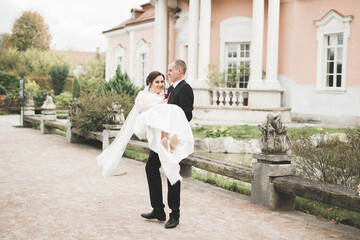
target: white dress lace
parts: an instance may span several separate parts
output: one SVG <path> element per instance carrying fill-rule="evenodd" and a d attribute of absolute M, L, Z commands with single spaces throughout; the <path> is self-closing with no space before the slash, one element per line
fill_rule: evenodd
<path fill-rule="evenodd" d="M 179 162 L 193 152 L 194 148 L 194 140 L 190 126 L 182 109 L 176 105 L 170 104 L 158 104 L 163 100 L 163 95 L 149 92 L 147 89 L 138 94 L 134 106 L 117 136 L 111 145 L 102 152 L 96 159 L 103 167 L 103 176 L 110 175 L 116 168 L 133 133 L 134 133 L 141 139 L 147 138 L 151 150 L 159 154 L 161 165 L 165 173 L 171 184 L 175 184 L 179 180 L 181 180 Z M 172 135 L 177 134 L 179 140 L 176 149 L 171 153 L 161 145 L 161 131 L 167 132 L 170 139 Z"/>

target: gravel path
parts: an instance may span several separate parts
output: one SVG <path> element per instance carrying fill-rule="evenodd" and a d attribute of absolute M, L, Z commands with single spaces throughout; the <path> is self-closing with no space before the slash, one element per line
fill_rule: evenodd
<path fill-rule="evenodd" d="M 12 126 L 18 125 L 19 117 L 14 115 L 0 117 L 0 239 L 7 239 L 277 239 L 360 239 L 360 230 L 355 228 L 335 223 L 296 211 L 288 212 L 276 212 L 251 204 L 249 197 L 217 188 L 191 179 L 184 180 L 182 185 L 181 214 L 180 225 L 174 229 L 165 229 L 163 222 L 145 220 L 139 215 L 150 210 L 146 178 L 143 163 L 124 158 L 119 166 L 128 172 L 123 176 L 103 178 L 94 159 L 101 151 L 86 145 L 67 143 L 64 138 L 54 135 L 43 135 L 39 131 L 27 128 L 17 128 Z M 170 213 L 167 207 L 165 212 Z"/>

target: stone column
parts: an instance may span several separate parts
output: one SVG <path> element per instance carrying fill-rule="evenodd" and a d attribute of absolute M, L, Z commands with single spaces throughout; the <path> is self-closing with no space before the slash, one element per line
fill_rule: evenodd
<path fill-rule="evenodd" d="M 117 134 L 120 130 L 122 126 L 122 124 L 103 124 L 104 129 L 103 132 L 102 150 L 104 150 L 112 143 L 111 139 L 112 141 L 116 136 Z"/>
<path fill-rule="evenodd" d="M 250 77 L 248 85 L 248 89 L 257 89 L 263 85 L 262 76 L 262 72 L 263 50 L 263 42 L 264 20 L 264 0 L 253 0 L 252 19 L 252 34 L 251 38 L 250 61 Z"/>
<path fill-rule="evenodd" d="M 199 39 L 199 46 L 198 69 L 198 81 L 201 82 L 201 86 L 205 86 L 208 73 L 208 66 L 210 62 L 210 40 L 211 18 L 211 0 L 201 0 L 200 13 Z"/>
<path fill-rule="evenodd" d="M 46 134 L 55 134 L 56 130 L 55 128 L 51 128 L 46 126 L 45 123 L 45 121 L 55 121 L 56 119 L 56 110 L 55 112 L 56 107 L 52 100 L 52 97 L 48 95 L 42 106 L 41 107 L 42 111 L 40 112 L 42 113 L 40 127 L 41 133 Z"/>
<path fill-rule="evenodd" d="M 155 60 L 154 69 L 158 70 L 166 75 L 167 71 L 167 65 L 168 37 L 168 21 L 167 0 L 156 0 L 151 2 L 155 7 Z"/>
<path fill-rule="evenodd" d="M 266 88 L 271 89 L 281 89 L 278 79 L 278 55 L 279 33 L 279 18 L 280 4 L 280 0 L 269 0 L 268 9 L 268 25 L 267 44 L 267 48 L 266 71 L 266 78 L 265 82 Z"/>
<path fill-rule="evenodd" d="M 191 0 L 189 3 L 189 38 L 188 53 L 187 74 L 187 79 L 188 79 L 190 83 L 196 81 L 198 76 L 197 77 L 198 69 L 198 38 L 199 32 L 198 34 L 199 16 L 199 0 Z"/>
<path fill-rule="evenodd" d="M 251 203 L 261 205 L 268 208 L 272 210 L 293 210 L 295 207 L 295 196 L 293 196 L 278 192 L 274 189 L 274 185 L 272 182 L 273 177 L 295 175 L 295 165 L 291 163 L 297 158 L 293 155 L 281 154 L 272 154 L 260 153 L 258 154 L 253 154 L 253 158 L 256 158 L 258 162 L 252 163 L 252 168 L 254 180 L 251 186 Z"/>

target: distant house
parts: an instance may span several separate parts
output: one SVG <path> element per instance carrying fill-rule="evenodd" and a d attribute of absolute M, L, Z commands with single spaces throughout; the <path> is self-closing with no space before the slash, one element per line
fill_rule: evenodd
<path fill-rule="evenodd" d="M 103 55 L 105 53 L 93 52 L 89 52 L 77 51 L 68 50 L 64 51 L 55 51 L 64 54 L 69 57 L 73 66 L 75 67 L 73 71 L 73 73 L 76 77 L 82 71 L 83 67 L 83 65 L 87 64 L 90 60 L 94 58 L 99 54 Z"/>
<path fill-rule="evenodd" d="M 147 74 L 154 69 L 166 73 L 168 62 L 177 58 L 183 58 L 188 64 L 186 79 L 193 87 L 195 94 L 194 119 L 236 122 L 263 122 L 268 113 L 281 113 L 284 122 L 299 121 L 307 121 L 360 126 L 360 20 L 360 1 L 356 0 L 153 0 L 137 9 L 131 9 L 131 18 L 113 28 L 103 32 L 108 41 L 106 56 L 106 80 L 113 76 L 118 65 L 129 74 L 134 83 L 140 86 L 144 84 Z M 226 84 L 220 87 L 208 82 L 209 64 L 219 63 L 219 71 L 224 73 Z M 240 66 L 249 66 L 249 73 L 233 79 L 228 76 Z"/>

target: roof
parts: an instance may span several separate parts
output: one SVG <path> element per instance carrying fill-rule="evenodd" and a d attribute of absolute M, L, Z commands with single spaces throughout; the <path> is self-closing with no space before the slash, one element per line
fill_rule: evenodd
<path fill-rule="evenodd" d="M 63 51 L 59 51 L 57 50 L 56 52 L 62 53 L 66 55 L 71 59 L 72 63 L 74 66 L 78 66 L 82 65 L 87 64 L 88 61 L 96 57 L 97 53 L 98 52 L 91 52 L 73 51 L 69 50 Z M 105 53 L 99 53 L 102 55 Z"/>
<path fill-rule="evenodd" d="M 142 9 L 134 9 L 136 8 L 131 9 L 131 13 L 135 12 L 134 13 L 135 18 L 133 19 L 131 18 L 112 28 L 108 30 L 103 31 L 103 34 L 122 29 L 128 26 L 131 26 L 145 23 L 149 22 L 153 22 L 155 19 L 155 8 L 150 3 L 146 3 L 146 4 L 141 5 Z"/>

